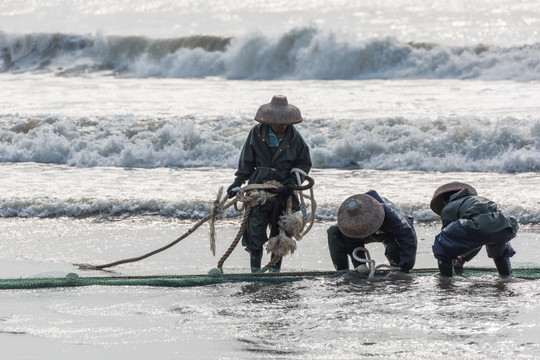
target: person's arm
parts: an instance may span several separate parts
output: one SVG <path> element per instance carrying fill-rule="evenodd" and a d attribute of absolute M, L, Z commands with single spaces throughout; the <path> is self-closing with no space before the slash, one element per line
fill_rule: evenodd
<path fill-rule="evenodd" d="M 309 148 L 308 146 L 300 135 L 301 134 L 297 134 L 300 140 L 298 146 L 297 156 L 293 163 L 293 168 L 297 168 L 303 171 L 308 174 L 312 167 L 312 163 Z M 292 183 L 296 184 L 296 175 L 292 172 L 287 179 L 283 182 L 287 181 L 287 183 L 291 177 L 292 179 Z M 300 175 L 301 182 L 304 180 L 304 176 Z"/>
<path fill-rule="evenodd" d="M 417 240 L 416 233 L 413 226 L 412 221 L 400 213 L 395 209 L 388 207 L 387 208 L 391 214 L 392 223 L 391 227 L 393 233 L 397 240 L 400 250 L 399 249 L 400 257 L 400 263 L 399 265 L 402 272 L 409 272 L 414 267 L 416 258 L 417 246 Z"/>
<path fill-rule="evenodd" d="M 302 144 L 300 148 L 299 155 L 296 160 L 294 164 L 296 168 L 303 170 L 307 175 L 311 169 L 312 165 L 312 163 L 309 148 L 306 143 L 302 140 Z"/>
<path fill-rule="evenodd" d="M 243 146 L 239 159 L 238 164 L 238 168 L 235 174 L 237 181 L 243 182 L 249 179 L 255 168 L 256 162 L 256 155 L 252 143 L 254 140 L 253 132 L 256 131 L 254 127 L 250 132 Z"/>
<path fill-rule="evenodd" d="M 402 272 L 409 272 L 415 265 L 417 246 L 417 237 L 411 220 L 399 212 L 393 203 L 380 197 L 376 191 L 371 190 L 366 193 L 371 196 L 384 205 L 385 215 L 384 224 L 390 227 L 391 231 L 398 243 L 399 247 L 400 262 L 399 266 Z"/>

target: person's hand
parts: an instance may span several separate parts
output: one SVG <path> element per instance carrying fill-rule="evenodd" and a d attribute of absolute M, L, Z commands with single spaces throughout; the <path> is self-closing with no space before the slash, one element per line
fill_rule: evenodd
<path fill-rule="evenodd" d="M 283 185 L 285 186 L 289 184 L 293 185 L 296 185 L 296 180 L 292 177 L 290 177 L 286 179 L 282 182 L 282 186 Z"/>
<path fill-rule="evenodd" d="M 227 195 L 228 193 L 229 198 L 231 198 L 235 196 L 238 190 L 233 190 L 236 188 L 241 187 L 242 183 L 241 181 L 237 180 L 235 180 L 229 187 L 227 190 Z"/>
<path fill-rule="evenodd" d="M 459 268 L 463 268 L 464 265 L 466 261 L 464 260 L 460 257 L 458 257 L 454 262 L 454 269 Z"/>
<path fill-rule="evenodd" d="M 287 198 L 293 195 L 294 194 L 294 190 L 286 185 L 290 185 L 288 184 L 294 185 L 296 184 L 295 179 L 291 177 L 290 177 L 286 179 L 282 182 L 282 185 L 287 188 L 284 191 L 283 192 Z"/>

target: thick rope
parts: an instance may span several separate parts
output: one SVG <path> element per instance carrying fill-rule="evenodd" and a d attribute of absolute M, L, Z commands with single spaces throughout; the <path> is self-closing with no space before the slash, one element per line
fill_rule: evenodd
<path fill-rule="evenodd" d="M 282 260 L 282 256 L 276 255 L 274 255 L 269 263 L 255 273 L 256 274 L 260 274 L 265 272 L 272 268 L 281 258 Z"/>
<path fill-rule="evenodd" d="M 237 190 L 235 199 L 237 200 L 237 204 L 235 204 L 235 210 L 238 212 L 243 212 L 249 203 L 252 207 L 263 204 L 269 199 L 273 197 L 277 196 L 277 194 L 268 192 L 263 190 L 274 190 L 278 189 L 283 186 L 279 182 L 275 181 L 269 181 L 262 184 L 252 184 L 244 186 L 243 188 L 239 187 L 232 190 Z M 238 203 L 242 204 L 239 208 Z"/>
<path fill-rule="evenodd" d="M 223 264 L 237 246 L 245 230 L 251 209 L 255 206 L 262 205 L 270 198 L 277 196 L 277 194 L 272 194 L 263 190 L 272 190 L 281 187 L 281 183 L 273 181 L 262 184 L 252 184 L 238 190 L 235 199 L 243 204 L 240 209 L 236 204 L 234 208 L 238 211 L 244 211 L 244 215 L 238 232 L 235 238 L 227 250 L 220 259 L 216 267 L 222 272 Z"/>
<path fill-rule="evenodd" d="M 220 187 L 218 191 L 217 197 L 213 204 L 213 207 L 211 213 L 212 216 L 210 222 L 210 248 L 213 255 L 215 256 L 216 246 L 216 241 L 215 222 L 218 214 L 221 214 L 224 218 L 224 211 L 223 206 L 227 199 L 227 197 L 223 197 L 221 200 L 223 193 L 223 187 Z"/>
<path fill-rule="evenodd" d="M 310 196 L 304 195 L 302 191 L 299 192 L 300 194 L 302 216 L 303 222 L 302 227 L 302 231 L 296 237 L 298 241 L 305 236 L 311 229 L 313 225 L 314 221 L 314 217 L 316 209 L 316 203 L 314 199 L 314 192 L 313 187 L 310 187 Z M 290 172 L 295 174 L 298 185 L 301 185 L 302 181 L 300 175 L 306 177 L 307 173 L 302 170 L 298 168 L 293 168 Z M 308 220 L 306 210 L 306 209 L 304 198 L 310 199 L 311 208 L 311 212 Z M 306 223 L 309 224 L 306 229 Z"/>
<path fill-rule="evenodd" d="M 254 206 L 264 204 L 268 199 L 277 195 L 263 190 L 271 190 L 278 189 L 283 186 L 278 182 L 272 181 L 262 184 L 256 184 L 248 185 L 243 188 L 239 188 L 235 198 L 226 204 L 227 196 L 221 199 L 223 192 L 223 187 L 220 188 L 216 199 L 213 203 L 213 207 L 209 215 L 201 220 L 181 236 L 172 242 L 160 248 L 140 256 L 121 260 L 105 264 L 98 265 L 84 264 L 73 264 L 83 270 L 102 270 L 106 268 L 132 262 L 140 261 L 163 251 L 175 245 L 190 235 L 206 222 L 210 220 L 210 249 L 215 256 L 215 245 L 216 241 L 215 234 L 215 225 L 216 217 L 220 214 L 223 216 L 226 209 L 233 205 L 237 211 L 245 211 L 241 226 L 235 239 L 225 254 L 223 255 L 218 264 L 219 271 L 221 270 L 224 262 L 230 255 L 238 243 L 245 229 L 250 210 Z M 267 266 L 272 267 L 283 256 L 275 256 Z M 313 199 L 312 201 L 312 219 L 314 214 Z M 242 203 L 242 207 L 238 207 L 238 203 Z M 311 194 L 313 194 L 312 188 L 310 188 Z M 301 238 L 302 235 L 297 235 Z"/>
<path fill-rule="evenodd" d="M 358 261 L 363 263 L 364 264 L 358 266 L 355 270 L 361 273 L 364 273 L 369 272 L 368 278 L 369 277 L 370 278 L 374 276 L 375 270 L 375 260 L 371 259 L 369 251 L 364 247 L 358 247 L 354 249 L 352 254 L 354 259 Z M 365 254 L 366 258 L 362 258 L 357 256 L 357 252 L 362 251 L 363 251 Z"/>
<path fill-rule="evenodd" d="M 314 198 L 314 195 L 313 188 L 310 188 L 310 196 L 305 196 L 310 200 L 311 206 L 311 213 L 308 222 L 309 225 L 305 229 L 300 235 L 301 238 L 305 236 L 311 229 L 314 223 L 314 217 L 316 209 L 316 202 Z"/>
<path fill-rule="evenodd" d="M 215 209 L 211 213 L 197 223 L 185 233 L 181 236 L 175 240 L 168 244 L 160 248 L 140 256 L 117 261 L 105 264 L 100 265 L 82 264 L 73 264 L 79 267 L 79 269 L 84 270 L 102 270 L 102 269 L 128 263 L 139 261 L 147 258 L 163 251 L 175 245 L 186 238 L 194 232 L 201 226 L 206 222 L 212 219 L 215 215 Z M 222 207 L 223 211 L 236 203 L 236 198 Z"/>
<path fill-rule="evenodd" d="M 224 263 L 236 247 L 243 234 L 244 233 L 248 218 L 252 207 L 249 204 L 246 209 L 238 232 L 235 238 L 227 250 L 222 256 L 218 262 L 217 267 L 222 273 L 222 268 Z"/>
<path fill-rule="evenodd" d="M 307 176 L 307 173 L 306 173 L 302 170 L 298 168 L 293 168 L 290 173 L 294 173 L 296 177 L 297 185 L 301 185 L 302 184 L 302 180 L 300 176 L 300 175 Z M 301 205 L 302 217 L 305 222 L 306 218 L 307 220 L 306 207 L 304 199 L 304 195 L 302 191 L 300 191 L 300 201 Z"/>
<path fill-rule="evenodd" d="M 147 258 L 163 251 L 175 245 L 186 238 L 193 233 L 206 222 L 215 218 L 219 212 L 223 214 L 226 209 L 233 205 L 236 207 L 237 202 L 242 201 L 246 201 L 247 198 L 237 197 L 231 200 L 229 203 L 225 204 L 227 197 L 220 201 L 219 198 L 221 197 L 222 189 L 219 190 L 217 199 L 214 203 L 214 206 L 209 215 L 202 219 L 180 237 L 168 244 L 155 250 L 140 256 L 121 260 L 105 264 L 98 265 L 84 264 L 73 264 L 83 270 L 99 270 L 127 263 L 139 261 Z M 244 189 L 250 190 L 267 189 L 276 189 L 276 183 L 267 184 L 255 184 L 246 186 Z M 211 229 L 211 236 L 212 238 L 212 232 L 215 239 L 215 231 Z M 212 247 L 212 239 L 211 241 L 211 249 Z M 217 207 L 216 204 L 220 204 Z"/>

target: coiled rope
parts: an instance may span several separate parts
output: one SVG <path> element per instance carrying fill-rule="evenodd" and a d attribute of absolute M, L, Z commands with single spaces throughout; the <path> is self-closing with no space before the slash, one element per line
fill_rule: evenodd
<path fill-rule="evenodd" d="M 230 255 L 236 247 L 244 232 L 251 209 L 255 206 L 262 205 L 269 199 L 277 196 L 277 193 L 271 193 L 263 190 L 277 189 L 283 186 L 281 184 L 275 181 L 271 181 L 263 184 L 252 184 L 238 190 L 236 194 L 235 210 L 239 212 L 244 211 L 242 222 L 235 238 L 227 250 L 220 259 L 218 263 L 217 267 L 222 273 L 222 268 L 225 261 Z M 242 204 L 242 206 L 238 208 L 238 203 Z"/>
<path fill-rule="evenodd" d="M 293 237 L 297 240 L 301 240 L 304 235 L 310 230 L 313 224 L 316 205 L 314 200 L 313 189 L 314 182 L 301 169 L 294 168 L 290 171 L 296 175 L 297 185 L 289 186 L 294 190 L 300 191 L 302 217 L 297 216 L 292 210 L 292 199 L 288 198 L 286 210 L 278 222 L 279 230 L 279 234 L 269 239 L 266 246 L 267 253 L 273 254 L 269 263 L 256 272 L 263 273 L 270 269 L 283 257 L 296 251 L 296 242 Z M 222 268 L 225 261 L 236 247 L 245 230 L 250 211 L 253 206 L 261 205 L 265 203 L 269 196 L 273 197 L 277 194 L 268 194 L 252 193 L 247 199 L 245 193 L 249 186 L 255 186 L 256 189 L 260 189 L 260 184 L 254 184 L 245 187 L 237 192 L 236 196 L 245 206 L 245 208 L 234 208 L 238 211 L 244 211 L 244 216 L 239 230 L 236 237 L 228 249 L 219 261 L 217 265 L 217 269 L 213 269 L 209 272 L 214 274 L 223 273 Z M 302 190 L 310 189 L 310 196 L 306 197 L 311 200 L 311 213 L 308 218 L 304 198 Z M 262 185 L 275 186 L 275 189 L 286 190 L 279 182 L 267 182 Z M 306 186 L 302 186 L 301 174 L 310 183 Z M 306 223 L 310 224 L 305 228 Z"/>
<path fill-rule="evenodd" d="M 358 266 L 355 270 L 361 273 L 369 273 L 368 278 L 372 278 L 377 270 L 384 268 L 389 269 L 387 270 L 392 271 L 400 270 L 398 267 L 394 267 L 386 264 L 375 265 L 375 260 L 371 259 L 369 251 L 364 247 L 358 247 L 353 250 L 352 256 L 358 261 L 363 263 L 362 265 Z M 365 254 L 366 258 L 361 258 L 356 254 L 362 250 Z"/>
<path fill-rule="evenodd" d="M 139 261 L 147 258 L 170 248 L 186 238 L 197 230 L 201 226 L 208 221 L 210 221 L 210 249 L 215 256 L 215 245 L 216 241 L 215 230 L 215 222 L 218 215 L 223 215 L 226 209 L 234 205 L 236 211 L 240 212 L 244 211 L 243 219 L 237 235 L 233 242 L 218 264 L 220 271 L 224 262 L 234 249 L 238 243 L 243 233 L 252 207 L 263 204 L 270 198 L 277 196 L 277 193 L 271 193 L 269 190 L 283 189 L 283 185 L 275 181 L 262 184 L 252 184 L 239 189 L 236 197 L 227 203 L 228 197 L 223 195 L 223 187 L 219 188 L 217 197 L 209 214 L 198 222 L 184 234 L 168 244 L 162 247 L 140 256 L 120 260 L 105 264 L 95 265 L 84 263 L 79 263 L 73 264 L 83 270 L 99 270 L 124 264 Z M 313 181 L 310 177 L 310 190 L 313 185 Z M 296 188 L 305 189 L 301 185 Z M 291 186 L 294 190 L 295 187 Z"/>
<path fill-rule="evenodd" d="M 289 254 L 293 254 L 296 249 L 296 241 L 300 241 L 310 230 L 313 226 L 316 203 L 314 199 L 313 184 L 312 179 L 308 177 L 306 173 L 302 170 L 294 167 L 290 172 L 295 174 L 298 186 L 292 188 L 299 190 L 300 196 L 302 217 L 300 219 L 292 210 L 292 197 L 287 200 L 287 209 L 278 222 L 279 228 L 279 234 L 269 239 L 266 245 L 266 249 L 267 253 L 274 254 L 271 260 L 267 265 L 260 269 L 257 273 L 263 273 L 273 267 L 280 259 Z M 303 192 L 307 187 L 310 191 L 310 195 L 305 197 L 309 199 L 311 203 L 311 211 L 308 218 Z M 307 179 L 310 184 L 305 187 L 301 187 L 302 181 L 300 175 Z M 310 224 L 306 227 L 306 223 Z"/>

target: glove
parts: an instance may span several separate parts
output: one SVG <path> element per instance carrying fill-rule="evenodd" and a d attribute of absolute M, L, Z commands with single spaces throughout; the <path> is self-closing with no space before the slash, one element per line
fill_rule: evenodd
<path fill-rule="evenodd" d="M 229 187 L 227 190 L 227 195 L 228 193 L 229 198 L 231 198 L 235 196 L 238 190 L 232 190 L 239 187 L 243 184 L 242 183 L 240 180 L 235 180 Z"/>
<path fill-rule="evenodd" d="M 282 191 L 286 198 L 287 198 L 294 195 L 294 190 L 291 188 L 287 187 L 288 184 L 295 185 L 296 183 L 295 179 L 291 177 L 286 179 L 281 184 L 288 188 L 286 188 L 286 190 Z"/>
<path fill-rule="evenodd" d="M 296 181 L 295 178 L 291 177 L 290 177 L 286 179 L 282 182 L 282 185 L 287 185 L 289 184 L 296 185 Z"/>

